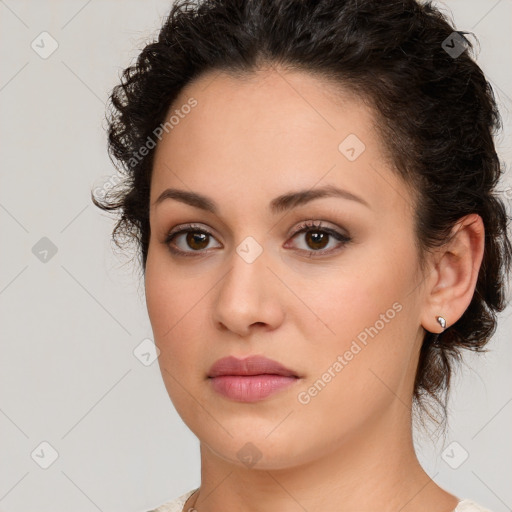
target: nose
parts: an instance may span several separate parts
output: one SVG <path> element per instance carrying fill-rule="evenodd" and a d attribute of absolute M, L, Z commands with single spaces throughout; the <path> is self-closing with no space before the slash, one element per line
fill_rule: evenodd
<path fill-rule="evenodd" d="M 247 337 L 255 330 L 271 331 L 277 328 L 283 321 L 285 315 L 281 298 L 284 288 L 282 284 L 275 275 L 276 271 L 271 269 L 271 264 L 265 250 L 253 261 L 244 257 L 234 250 L 229 262 L 230 269 L 220 281 L 213 307 L 214 324 L 221 329 L 228 330 L 241 336 Z"/>

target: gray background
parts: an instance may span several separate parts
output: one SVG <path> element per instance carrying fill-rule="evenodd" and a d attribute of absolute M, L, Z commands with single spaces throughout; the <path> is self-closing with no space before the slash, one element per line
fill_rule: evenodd
<path fill-rule="evenodd" d="M 104 105 L 111 88 L 118 82 L 118 75 L 157 30 L 170 5 L 169 1 L 44 1 L 0 0 L 0 53 L 1 161 L 0 220 L 3 236 L 0 271 L 0 320 L 2 328 L 0 369 L 0 511 L 144 511 L 199 485 L 199 443 L 177 415 L 163 385 L 157 363 L 146 366 L 132 352 L 152 333 L 145 307 L 142 281 L 126 256 L 113 253 L 109 236 L 114 220 L 95 208 L 88 199 L 91 187 L 100 186 L 115 172 L 106 153 Z M 467 367 L 459 371 L 452 393 L 450 427 L 446 439 L 416 438 L 420 460 L 434 480 L 455 494 L 481 502 L 496 512 L 504 512 L 512 507 L 511 469 L 512 445 L 511 308 L 502 313 L 500 326 L 485 356 L 467 358 Z M 500 155 L 510 169 L 511 100 L 512 94 L 511 37 L 512 1 L 450 0 L 442 4 L 452 10 L 457 28 L 474 31 L 482 46 L 477 60 L 492 82 L 502 110 L 505 129 L 497 141 Z M 34 40 L 39 52 L 50 51 L 52 42 L 40 33 L 47 30 L 59 47 L 45 59 L 30 46 Z M 510 204 L 512 197 L 510 170 L 501 187 Z M 59 456 L 46 470 L 39 466 L 50 463 L 52 449 L 40 443 L 48 442 Z"/>

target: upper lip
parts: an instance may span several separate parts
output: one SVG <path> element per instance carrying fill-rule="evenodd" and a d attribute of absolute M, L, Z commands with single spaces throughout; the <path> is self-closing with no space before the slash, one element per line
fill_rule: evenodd
<path fill-rule="evenodd" d="M 209 370 L 208 376 L 210 378 L 227 375 L 244 376 L 268 374 L 287 376 L 298 377 L 295 372 L 285 367 L 278 362 L 259 355 L 255 355 L 243 359 L 239 359 L 232 356 L 222 358 L 216 361 Z"/>

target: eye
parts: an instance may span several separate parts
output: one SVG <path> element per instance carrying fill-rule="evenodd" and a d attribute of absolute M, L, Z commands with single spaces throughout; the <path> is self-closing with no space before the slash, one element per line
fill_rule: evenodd
<path fill-rule="evenodd" d="M 198 255 L 208 248 L 210 241 L 214 239 L 212 234 L 205 230 L 193 225 L 189 225 L 185 226 L 181 226 L 181 229 L 171 231 L 167 236 L 164 242 L 172 253 L 185 256 L 194 256 Z M 187 250 L 187 247 L 193 250 Z"/>
<path fill-rule="evenodd" d="M 307 253 L 308 257 L 317 257 L 336 252 L 340 247 L 345 245 L 352 240 L 349 236 L 343 234 L 334 229 L 323 226 L 321 222 L 316 223 L 310 221 L 300 224 L 292 235 L 292 239 L 299 238 L 298 235 L 305 234 L 303 247 L 297 250 Z M 171 253 L 181 256 L 198 256 L 206 252 L 209 247 L 211 241 L 215 239 L 211 233 L 195 225 L 191 224 L 190 225 L 180 226 L 169 233 L 164 241 Z M 335 247 L 325 250 L 333 240 L 334 239 L 338 242 Z M 288 241 L 284 247 L 288 248 Z M 222 247 L 220 244 L 214 247 Z"/>
<path fill-rule="evenodd" d="M 341 247 L 349 243 L 352 239 L 348 236 L 341 233 L 331 228 L 324 227 L 321 222 L 307 222 L 300 225 L 297 230 L 293 233 L 292 239 L 299 238 L 298 235 L 306 235 L 303 237 L 304 245 L 298 250 L 307 252 L 309 257 L 314 257 L 326 255 L 336 251 Z M 329 245 L 333 238 L 339 242 L 334 244 L 334 248 L 323 250 Z"/>

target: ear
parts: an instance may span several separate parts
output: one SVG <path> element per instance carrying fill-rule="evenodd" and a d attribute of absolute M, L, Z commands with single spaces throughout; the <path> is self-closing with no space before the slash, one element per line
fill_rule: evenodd
<path fill-rule="evenodd" d="M 435 318 L 441 315 L 446 321 L 446 328 L 454 324 L 463 314 L 472 300 L 484 252 L 485 234 L 484 224 L 481 217 L 476 214 L 469 214 L 459 220 L 453 228 L 450 240 L 435 252 L 435 262 L 432 270 L 427 280 L 426 297 L 421 317 L 421 324 L 428 332 L 439 333 L 444 330 Z"/>

